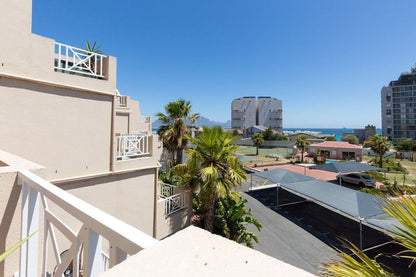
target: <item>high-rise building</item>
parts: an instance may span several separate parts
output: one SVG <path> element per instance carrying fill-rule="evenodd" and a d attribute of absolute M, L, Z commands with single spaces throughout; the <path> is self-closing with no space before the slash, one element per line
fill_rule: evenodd
<path fill-rule="evenodd" d="M 282 101 L 276 98 L 266 97 L 258 97 L 257 102 L 257 125 L 263 126 L 267 128 L 271 128 L 279 132 L 282 132 Z"/>
<path fill-rule="evenodd" d="M 243 129 L 251 127 L 256 125 L 256 97 L 244 97 L 238 98 L 233 100 L 231 106 L 231 116 L 232 120 L 231 127 L 234 129 Z"/>
<path fill-rule="evenodd" d="M 241 129 L 243 130 L 257 125 L 273 129 L 279 132 L 282 132 L 282 101 L 276 98 L 261 96 L 263 97 L 258 97 L 256 102 L 256 97 L 245 97 L 234 99 L 231 106 L 231 127 L 234 129 Z"/>
<path fill-rule="evenodd" d="M 391 81 L 387 87 L 383 87 L 381 91 L 381 101 L 382 123 L 382 134 L 390 139 L 399 138 L 416 138 L 416 69 L 412 68 L 410 73 L 408 72 L 402 73 L 398 79 L 394 81 Z"/>

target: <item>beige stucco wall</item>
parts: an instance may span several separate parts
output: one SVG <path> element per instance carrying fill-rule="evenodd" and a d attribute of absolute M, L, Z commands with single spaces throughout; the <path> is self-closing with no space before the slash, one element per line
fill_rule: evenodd
<path fill-rule="evenodd" d="M 192 216 L 192 209 L 190 205 L 186 208 L 178 211 L 168 216 L 165 216 L 165 200 L 161 199 L 157 201 L 156 227 L 156 239 L 162 239 L 190 225 L 190 221 Z M 192 203 L 191 202 L 189 197 L 188 199 L 188 203 Z M 189 192 L 188 197 L 191 195 Z"/>
<path fill-rule="evenodd" d="M 23 78 L 30 79 L 51 84 L 55 86 L 64 86 L 75 87 L 86 90 L 91 90 L 102 93 L 114 95 L 116 88 L 116 58 L 109 56 L 103 64 L 106 78 L 103 80 L 61 73 L 54 70 L 55 48 L 55 42 L 54 40 L 31 33 L 31 20 L 32 0 L 2 0 L 0 3 L 0 11 L 2 11 L 0 18 L 0 76 L 13 76 L 19 78 Z M 72 45 L 78 47 L 83 47 L 83 45 Z M 70 44 L 72 43 L 63 41 L 62 43 Z"/>
<path fill-rule="evenodd" d="M 98 173 L 109 171 L 110 162 L 111 128 L 111 113 L 113 97 L 104 95 L 76 91 L 5 78 L 0 78 L 0 138 L 0 148 L 40 164 L 47 168 L 46 179 L 56 179 Z"/>
<path fill-rule="evenodd" d="M 2 253 L 20 241 L 21 231 L 21 215 L 22 211 L 21 202 L 21 187 L 17 182 L 17 171 L 25 169 L 31 171 L 40 176 L 44 176 L 45 172 L 44 168 L 36 164 L 16 156 L 0 150 L 0 159 L 2 162 L 7 164 L 7 166 L 0 166 L 0 216 L 1 220 L 0 227 L 0 253 Z M 3 262 L 0 265 L 0 276 L 12 276 L 14 272 L 19 270 L 20 253 L 18 249 Z M 38 234 L 39 243 L 42 244 L 42 229 Z M 43 226 L 41 216 L 40 221 L 40 226 Z M 41 252 L 39 248 L 39 257 L 41 258 Z M 38 269 L 40 271 L 40 265 Z"/>
<path fill-rule="evenodd" d="M 155 195 L 156 169 L 147 169 L 123 174 L 119 174 L 65 183 L 56 184 L 61 188 L 102 210 L 135 227 L 153 236 L 154 201 Z"/>

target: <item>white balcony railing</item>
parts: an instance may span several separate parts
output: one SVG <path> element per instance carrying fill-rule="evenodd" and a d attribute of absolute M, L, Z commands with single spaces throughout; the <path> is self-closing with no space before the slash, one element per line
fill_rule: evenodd
<path fill-rule="evenodd" d="M 103 78 L 103 63 L 106 56 L 101 54 L 87 51 L 83 49 L 55 42 L 55 54 L 57 55 L 55 65 L 55 69 L 58 70 L 86 75 L 94 77 Z"/>
<path fill-rule="evenodd" d="M 172 196 L 174 194 L 174 190 L 175 186 L 172 186 L 174 185 L 159 182 L 158 184 L 159 186 L 159 198 L 166 198 Z"/>
<path fill-rule="evenodd" d="M 122 107 L 126 107 L 127 105 L 127 96 L 117 96 L 116 100 L 117 102 L 116 101 L 117 106 Z"/>
<path fill-rule="evenodd" d="M 72 276 L 97 276 L 107 268 L 112 267 L 126 259 L 128 255 L 132 255 L 143 249 L 155 245 L 158 241 L 150 236 L 116 218 L 85 202 L 34 174 L 25 170 L 18 173 L 18 184 L 22 186 L 22 221 L 21 237 L 24 238 L 35 232 L 35 235 L 20 247 L 20 277 L 38 276 L 38 264 L 42 260 L 41 276 L 63 276 L 64 272 L 72 272 Z M 57 207 L 70 215 L 82 224 L 81 228 L 77 231 L 70 228 L 66 217 L 58 217 L 55 211 Z M 61 254 L 62 249 L 58 243 L 56 232 L 67 238 L 71 246 L 63 257 Z M 109 256 L 102 255 L 102 237 L 109 241 L 110 247 Z M 40 205 L 42 202 L 44 221 L 42 234 L 39 225 Z M 41 246 L 42 259 L 38 258 L 39 236 L 43 236 L 43 242 Z M 55 262 L 47 262 L 50 250 L 55 258 Z M 49 201 L 53 202 L 50 208 Z M 51 242 L 51 247 L 47 245 Z"/>
<path fill-rule="evenodd" d="M 142 134 L 123 134 L 117 137 L 117 145 L 117 159 L 122 159 L 143 156 L 150 155 L 150 144 L 152 135 Z"/>
<path fill-rule="evenodd" d="M 145 123 L 151 123 L 151 117 L 149 116 L 145 117 L 143 119 L 144 124 Z"/>
<path fill-rule="evenodd" d="M 165 204 L 165 216 L 168 216 L 178 211 L 187 207 L 187 201 L 188 191 L 184 191 L 177 194 L 164 198 Z"/>

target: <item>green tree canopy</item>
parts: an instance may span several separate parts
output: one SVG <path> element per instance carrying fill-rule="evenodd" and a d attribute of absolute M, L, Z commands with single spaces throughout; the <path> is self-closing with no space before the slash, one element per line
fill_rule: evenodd
<path fill-rule="evenodd" d="M 273 131 L 271 128 L 268 128 L 262 133 L 264 140 L 268 141 L 273 140 L 274 140 L 274 136 Z"/>
<path fill-rule="evenodd" d="M 173 102 L 168 103 L 165 107 L 166 114 L 160 112 L 156 114 L 157 119 L 161 121 L 162 123 L 157 132 L 163 142 L 164 146 L 171 152 L 175 153 L 174 163 L 178 164 L 182 162 L 182 151 L 188 143 L 191 129 L 200 116 L 198 113 L 191 114 L 191 107 L 190 101 L 185 101 L 184 99 L 180 99 Z M 188 121 L 191 125 L 187 125 Z"/>
<path fill-rule="evenodd" d="M 214 223 L 214 233 L 235 241 L 238 243 L 244 243 L 249 247 L 253 248 L 253 240 L 258 243 L 257 235 L 253 232 L 247 230 L 246 226 L 251 223 L 259 232 L 262 227 L 261 223 L 256 219 L 252 217 L 252 213 L 250 209 L 246 209 L 245 206 L 247 200 L 241 198 L 237 193 L 233 191 L 229 195 L 217 199 Z"/>
<path fill-rule="evenodd" d="M 337 139 L 335 137 L 331 136 L 332 137 L 327 137 L 326 141 L 337 141 Z"/>
<path fill-rule="evenodd" d="M 352 134 L 348 134 L 346 135 L 341 137 L 341 141 L 347 142 L 351 144 L 358 144 L 359 142 L 359 138 Z"/>
<path fill-rule="evenodd" d="M 185 164 L 180 164 L 174 167 L 174 172 L 178 175 L 182 177 L 182 185 L 191 188 L 195 196 L 197 203 L 197 208 L 196 213 L 201 217 L 200 225 L 207 230 L 212 231 L 215 206 L 215 202 L 218 197 L 224 197 L 228 195 L 232 187 L 239 186 L 246 178 L 245 172 L 241 167 L 239 163 L 238 158 L 232 155 L 239 146 L 231 144 L 235 141 L 236 137 L 230 136 L 229 132 L 224 132 L 221 127 L 214 127 L 210 128 L 204 127 L 200 135 L 196 138 L 190 138 L 191 142 L 195 145 L 195 149 L 186 149 L 186 153 L 190 156 Z"/>
<path fill-rule="evenodd" d="M 386 136 L 383 137 L 379 134 L 376 135 L 371 137 L 370 140 L 369 145 L 370 147 L 374 152 L 379 154 L 380 160 L 380 168 L 383 168 L 383 158 L 384 154 L 388 151 L 391 145 L 391 143 Z"/>
<path fill-rule="evenodd" d="M 399 140 L 397 143 L 396 149 L 399 151 L 416 151 L 416 142 L 414 139 L 410 138 L 406 138 Z"/>
<path fill-rule="evenodd" d="M 258 150 L 259 148 L 264 142 L 263 136 L 259 133 L 255 133 L 252 137 L 253 144 L 256 148 L 256 155 L 258 155 Z"/>

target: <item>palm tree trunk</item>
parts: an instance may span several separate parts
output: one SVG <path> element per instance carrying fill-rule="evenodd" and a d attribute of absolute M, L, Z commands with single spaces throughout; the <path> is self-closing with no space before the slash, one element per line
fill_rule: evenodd
<path fill-rule="evenodd" d="M 258 154 L 258 148 L 260 147 L 256 146 L 256 157 Z"/>
<path fill-rule="evenodd" d="M 383 155 L 384 154 L 380 153 L 380 168 L 383 168 Z"/>
<path fill-rule="evenodd" d="M 301 161 L 303 164 L 304 158 L 304 148 L 301 148 Z"/>
<path fill-rule="evenodd" d="M 212 233 L 213 229 L 213 224 L 215 208 L 215 201 L 217 197 L 217 193 L 215 190 L 208 202 L 205 211 L 204 224 L 204 229 Z"/>
<path fill-rule="evenodd" d="M 176 165 L 181 164 L 182 162 L 182 155 L 183 157 L 182 153 L 182 149 L 178 150 L 177 149 L 176 156 Z"/>

